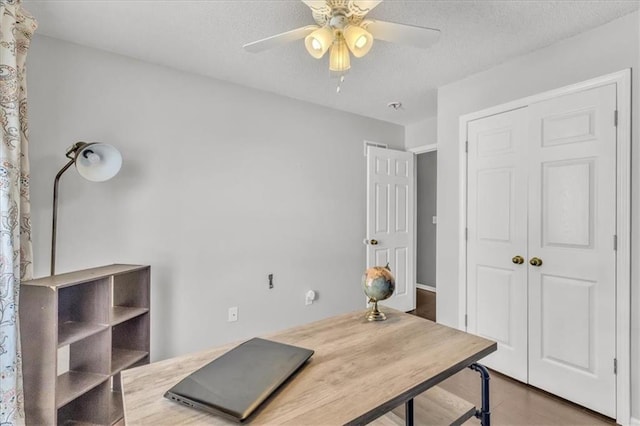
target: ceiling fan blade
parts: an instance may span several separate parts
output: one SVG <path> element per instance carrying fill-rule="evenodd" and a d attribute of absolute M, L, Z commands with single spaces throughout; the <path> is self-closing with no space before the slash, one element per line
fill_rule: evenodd
<path fill-rule="evenodd" d="M 304 38 L 319 27 L 315 25 L 309 25 L 272 36 L 246 44 L 243 47 L 246 51 L 255 53 L 270 49 L 278 46 Z"/>
<path fill-rule="evenodd" d="M 369 31 L 375 39 L 422 48 L 428 48 L 438 41 L 440 34 L 440 30 L 404 24 L 393 23 L 385 21 L 373 20 L 366 20 L 362 23 L 362 27 Z"/>
<path fill-rule="evenodd" d="M 323 26 L 327 25 L 332 15 L 331 7 L 328 4 L 326 0 L 300 0 L 305 4 L 311 9 L 313 18 L 319 26 Z"/>
<path fill-rule="evenodd" d="M 360 17 L 364 16 L 368 13 L 374 8 L 382 2 L 382 0 L 349 0 L 347 6 L 349 13 Z"/>
<path fill-rule="evenodd" d="M 326 0 L 300 0 L 309 7 L 313 11 L 317 10 L 319 11 L 323 11 L 330 14 L 331 10 L 330 6 L 328 5 Z"/>

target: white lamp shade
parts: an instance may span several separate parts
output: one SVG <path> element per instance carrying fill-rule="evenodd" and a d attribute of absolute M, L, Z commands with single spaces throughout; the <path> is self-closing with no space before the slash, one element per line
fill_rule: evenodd
<path fill-rule="evenodd" d="M 330 57 L 330 71 L 344 73 L 350 69 L 350 58 L 349 51 L 345 43 L 344 39 L 341 38 L 336 40 L 331 48 Z"/>
<path fill-rule="evenodd" d="M 334 37 L 333 31 L 330 27 L 326 26 L 314 31 L 305 38 L 305 46 L 310 55 L 319 60 L 326 52 L 332 44 Z"/>
<path fill-rule="evenodd" d="M 96 182 L 100 182 L 108 180 L 114 177 L 120 170 L 122 163 L 122 157 L 119 151 L 114 147 L 110 145 L 102 143 L 90 143 L 83 146 L 77 153 L 75 159 L 75 165 L 78 172 L 82 177 L 90 181 Z"/>
<path fill-rule="evenodd" d="M 355 25 L 350 25 L 344 29 L 343 34 L 346 44 L 353 55 L 357 58 L 359 58 L 367 54 L 370 50 L 373 44 L 373 36 L 363 28 Z"/>

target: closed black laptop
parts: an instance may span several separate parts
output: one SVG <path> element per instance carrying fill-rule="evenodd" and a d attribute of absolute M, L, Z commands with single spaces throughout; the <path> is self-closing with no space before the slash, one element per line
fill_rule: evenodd
<path fill-rule="evenodd" d="M 173 401 L 242 422 L 266 399 L 311 357 L 314 351 L 259 338 L 254 338 L 231 350 L 188 376 L 165 393 L 165 397 Z"/>

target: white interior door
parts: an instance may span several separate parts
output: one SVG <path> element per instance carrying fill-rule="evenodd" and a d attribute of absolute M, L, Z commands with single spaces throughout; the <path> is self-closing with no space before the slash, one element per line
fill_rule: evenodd
<path fill-rule="evenodd" d="M 614 370 L 615 346 L 615 297 L 616 291 L 614 235 L 616 231 L 616 134 L 614 119 L 616 107 L 616 92 L 614 84 L 530 105 L 530 146 L 528 155 L 530 180 L 529 215 L 529 257 L 542 259 L 542 266 L 529 266 L 529 383 L 612 417 L 616 416 L 616 386 Z"/>
<path fill-rule="evenodd" d="M 527 172 L 521 165 L 526 164 L 527 112 L 524 108 L 469 122 L 468 127 L 468 141 L 467 294 L 467 331 L 497 341 L 498 351 L 483 359 L 483 363 L 492 368 L 522 381 L 527 382 Z M 519 263 L 514 263 L 514 256 L 520 256 Z"/>
<path fill-rule="evenodd" d="M 396 288 L 393 296 L 381 303 L 387 306 L 403 311 L 415 310 L 414 202 L 415 194 L 414 153 L 379 148 L 370 146 L 367 150 L 367 247 L 366 251 L 367 267 L 389 265 L 396 281 Z"/>
<path fill-rule="evenodd" d="M 616 90 L 613 84 L 531 104 L 524 108 L 468 122 L 467 301 L 468 331 L 496 340 L 499 350 L 485 360 L 490 367 L 611 417 L 616 417 L 616 379 L 614 370 L 616 335 L 616 258 L 615 243 L 616 221 Z M 516 254 L 526 258 L 525 264 L 509 263 Z"/>

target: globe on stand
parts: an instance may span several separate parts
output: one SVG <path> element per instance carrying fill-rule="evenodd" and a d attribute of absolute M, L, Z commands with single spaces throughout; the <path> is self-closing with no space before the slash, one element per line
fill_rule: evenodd
<path fill-rule="evenodd" d="M 378 302 L 386 299 L 393 295 L 395 288 L 395 281 L 388 264 L 384 267 L 376 266 L 367 269 L 362 278 L 362 284 L 365 294 L 369 299 L 369 303 L 373 303 L 372 307 L 367 313 L 365 318 L 369 321 L 381 321 L 386 320 L 386 315 L 378 310 Z"/>

